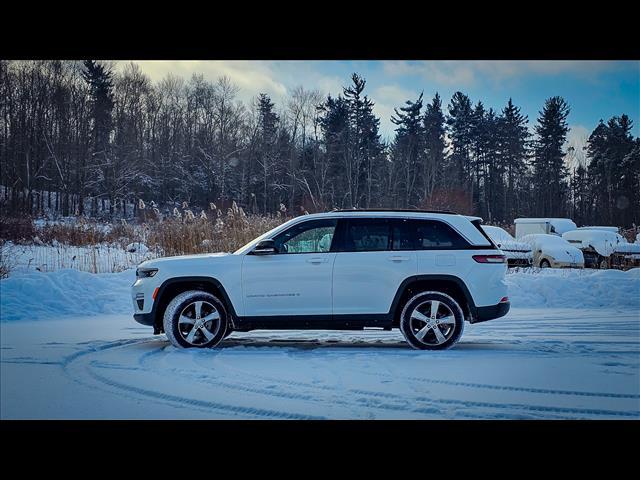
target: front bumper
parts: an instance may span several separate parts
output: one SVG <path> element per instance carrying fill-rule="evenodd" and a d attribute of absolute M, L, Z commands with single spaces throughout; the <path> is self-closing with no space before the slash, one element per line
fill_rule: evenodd
<path fill-rule="evenodd" d="M 134 320 L 139 323 L 146 326 L 154 326 L 155 320 L 155 316 L 153 312 L 151 313 L 134 314 Z"/>
<path fill-rule="evenodd" d="M 478 323 L 502 317 L 508 313 L 510 309 L 510 302 L 505 302 L 495 305 L 486 306 L 480 307 L 476 307 L 476 311 L 471 320 L 470 323 Z"/>
<path fill-rule="evenodd" d="M 584 263 L 579 263 L 556 261 L 552 261 L 551 264 L 552 268 L 584 268 Z"/>

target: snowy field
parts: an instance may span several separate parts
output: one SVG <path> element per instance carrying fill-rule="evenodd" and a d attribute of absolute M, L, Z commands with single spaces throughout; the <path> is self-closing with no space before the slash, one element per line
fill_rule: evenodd
<path fill-rule="evenodd" d="M 136 324 L 131 317 L 129 288 L 134 278 L 133 270 L 112 274 L 91 274 L 68 269 L 47 273 L 22 271 L 0 282 L 1 345 L 0 418 L 131 419 L 146 418 L 295 419 L 319 418 L 342 419 L 640 419 L 640 268 L 628 272 L 577 270 L 510 273 L 507 277 L 513 306 L 507 317 L 475 325 L 466 324 L 461 343 L 444 353 L 410 350 L 397 330 L 390 332 L 261 331 L 233 334 L 215 350 L 178 350 L 170 346 L 164 335 L 152 336 L 150 328 Z"/>

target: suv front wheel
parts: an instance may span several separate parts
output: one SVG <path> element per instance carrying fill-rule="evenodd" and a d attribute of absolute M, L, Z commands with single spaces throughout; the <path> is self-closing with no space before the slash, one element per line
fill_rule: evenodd
<path fill-rule="evenodd" d="M 164 330 L 170 342 L 175 346 L 181 348 L 208 348 L 216 346 L 224 338 L 227 331 L 227 313 L 223 303 L 215 296 L 205 291 L 191 290 L 179 294 L 171 300 L 165 311 L 163 319 Z"/>
<path fill-rule="evenodd" d="M 438 350 L 450 348 L 460 339 L 464 328 L 464 314 L 459 304 L 450 296 L 440 292 L 429 291 L 418 294 L 411 298 L 405 305 L 400 317 L 400 328 L 407 342 L 415 349 L 430 350 Z"/>

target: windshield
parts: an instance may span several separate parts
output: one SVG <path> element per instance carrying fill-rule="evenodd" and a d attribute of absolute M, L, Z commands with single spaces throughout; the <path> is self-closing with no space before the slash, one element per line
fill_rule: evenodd
<path fill-rule="evenodd" d="M 481 226 L 489 236 L 495 241 L 516 241 L 509 233 L 503 229 L 499 227 L 484 225 Z"/>
<path fill-rule="evenodd" d="M 276 232 L 284 227 L 284 226 L 289 224 L 293 219 L 282 224 L 277 226 L 261 235 L 253 239 L 232 253 L 237 254 L 242 253 L 246 249 L 252 244 L 257 242 L 263 239 L 269 238 Z"/>
<path fill-rule="evenodd" d="M 566 246 L 568 243 L 566 240 L 561 237 L 553 235 L 540 235 L 540 236 L 536 238 L 536 240 L 543 244 Z"/>

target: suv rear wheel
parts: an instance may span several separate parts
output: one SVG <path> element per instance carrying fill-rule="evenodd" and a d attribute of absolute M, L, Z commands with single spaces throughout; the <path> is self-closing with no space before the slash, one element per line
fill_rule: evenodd
<path fill-rule="evenodd" d="M 176 295 L 167 306 L 163 320 L 164 329 L 168 338 L 173 345 L 180 348 L 208 348 L 216 346 L 224 338 L 227 331 L 227 313 L 223 303 L 215 296 L 205 291 L 191 290 Z"/>
<path fill-rule="evenodd" d="M 407 342 L 415 349 L 430 350 L 438 350 L 450 348 L 460 339 L 464 328 L 464 314 L 459 304 L 450 296 L 440 292 L 428 291 L 417 294 L 407 301 L 401 314 L 400 328 Z"/>

